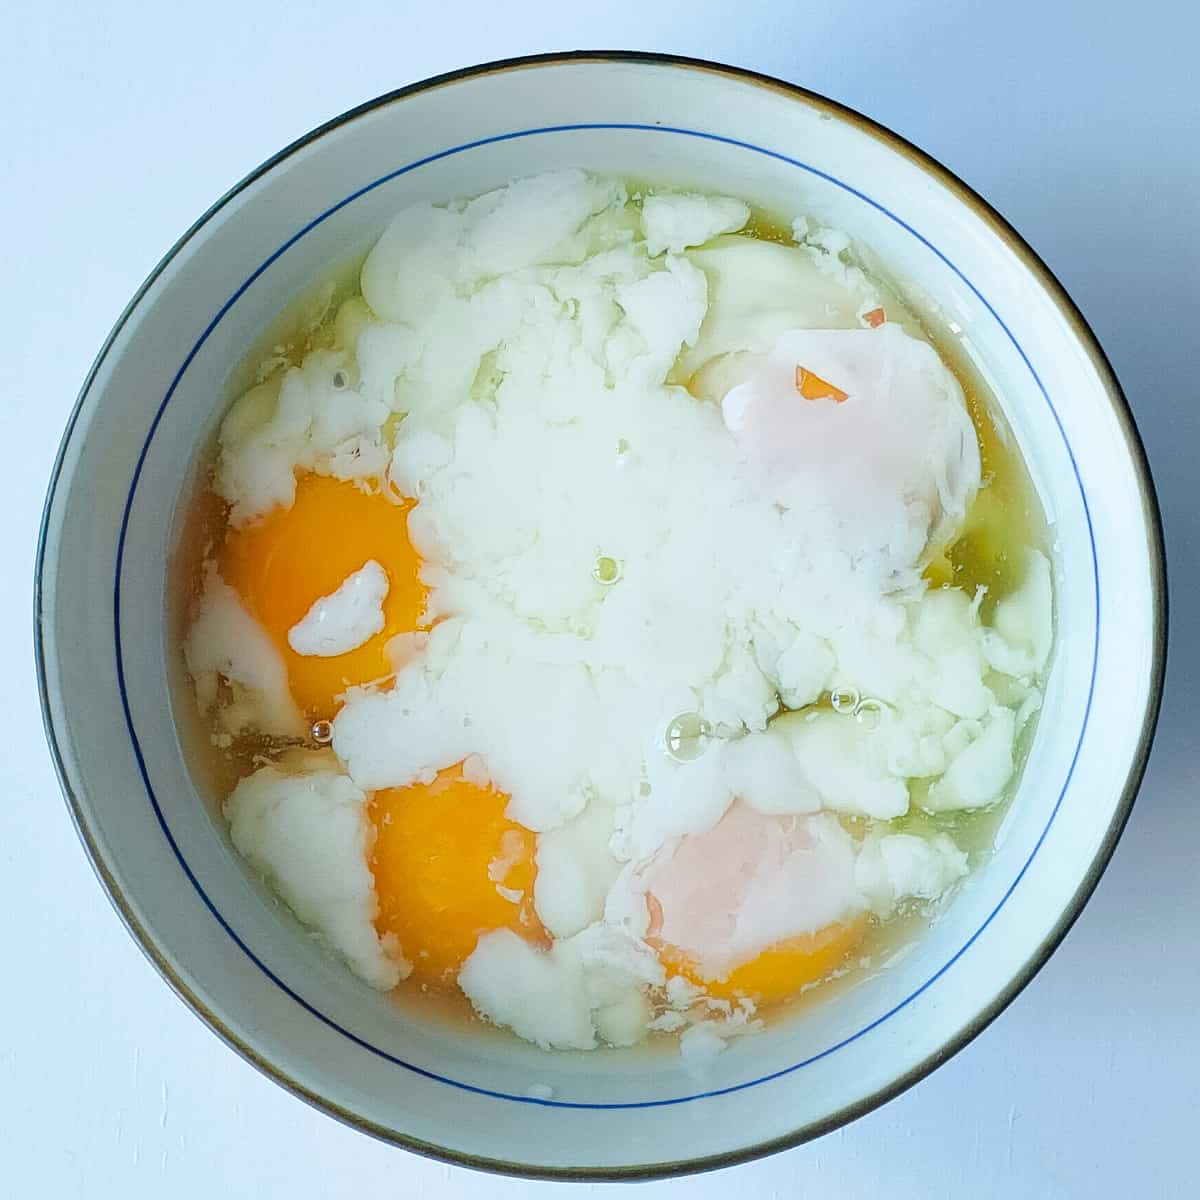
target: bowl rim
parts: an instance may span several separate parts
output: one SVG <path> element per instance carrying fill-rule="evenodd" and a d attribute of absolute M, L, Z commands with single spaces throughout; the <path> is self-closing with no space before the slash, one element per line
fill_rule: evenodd
<path fill-rule="evenodd" d="M 315 127 L 261 163 L 221 196 L 184 232 L 151 271 L 120 314 L 90 367 L 73 406 L 52 468 L 37 541 L 33 602 L 35 664 L 43 726 L 64 800 L 88 858 L 110 902 L 139 947 L 174 992 L 211 1031 L 260 1072 L 312 1107 L 359 1131 L 400 1148 L 455 1165 L 523 1178 L 568 1181 L 625 1181 L 659 1179 L 733 1166 L 797 1146 L 859 1118 L 907 1090 L 974 1040 L 1018 995 L 1048 960 L 1077 919 L 1104 872 L 1127 823 L 1148 762 L 1163 695 L 1167 650 L 1168 614 L 1167 569 L 1161 515 L 1146 452 L 1127 399 L 1096 336 L 1059 280 L 1015 229 L 962 179 L 914 144 L 855 109 L 806 88 L 748 68 L 667 53 L 629 50 L 576 50 L 504 58 L 435 75 L 375 97 Z M 238 195 L 286 159 L 343 125 L 401 99 L 470 79 L 539 67 L 580 63 L 625 64 L 674 68 L 710 74 L 777 93 L 848 124 L 910 161 L 972 211 L 1036 280 L 1058 309 L 1093 366 L 1120 427 L 1140 491 L 1143 529 L 1151 559 L 1152 656 L 1148 695 L 1141 729 L 1108 829 L 1079 884 L 1053 928 L 1004 987 L 967 1025 L 914 1067 L 855 1103 L 784 1135 L 732 1151 L 662 1163 L 616 1167 L 545 1167 L 467 1154 L 384 1127 L 306 1087 L 238 1035 L 179 976 L 122 893 L 89 826 L 85 804 L 69 783 L 66 763 L 50 709 L 44 629 L 45 578 L 49 520 L 74 432 L 99 370 L 115 342 L 151 287 L 197 233 Z"/>

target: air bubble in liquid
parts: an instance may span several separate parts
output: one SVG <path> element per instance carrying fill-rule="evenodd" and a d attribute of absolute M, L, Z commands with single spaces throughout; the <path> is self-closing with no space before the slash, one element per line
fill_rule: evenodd
<path fill-rule="evenodd" d="M 667 753 L 678 762 L 688 762 L 697 759 L 705 752 L 711 739 L 711 726 L 699 713 L 690 712 L 679 715 L 671 721 L 666 730 L 665 743 Z"/>
<path fill-rule="evenodd" d="M 867 730 L 873 730 L 878 727 L 883 714 L 883 705 L 877 700 L 867 698 L 860 701 L 855 710 L 855 715 L 858 722 Z"/>
<path fill-rule="evenodd" d="M 602 555 L 597 557 L 592 570 L 593 577 L 599 584 L 610 585 L 616 583 L 621 578 L 621 567 L 619 561 L 607 555 Z"/>

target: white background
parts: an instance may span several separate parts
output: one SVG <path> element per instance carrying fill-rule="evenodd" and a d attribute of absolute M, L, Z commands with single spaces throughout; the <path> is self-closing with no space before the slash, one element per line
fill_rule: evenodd
<path fill-rule="evenodd" d="M 6 783 L 0 796 L 0 1195 L 7 1197 L 551 1197 L 568 1186 L 519 1184 L 449 1168 L 377 1144 L 307 1109 L 230 1053 L 174 998 L 125 933 L 89 869 L 58 794 L 40 729 L 32 666 L 29 608 L 36 525 L 53 454 L 80 381 L 118 312 L 163 252 L 212 200 L 279 147 L 347 107 L 430 74 L 505 55 L 578 47 L 658 49 L 722 59 L 800 82 L 876 117 L 947 163 L 1016 225 L 1072 292 L 1115 363 L 1147 441 L 1165 511 L 1175 625 L 1165 711 L 1147 782 L 1113 864 L 1077 926 L 1042 974 L 974 1044 L 909 1093 L 849 1128 L 774 1159 L 694 1180 L 645 1186 L 640 1195 L 858 1198 L 1196 1196 L 1200 1171 L 1197 1122 L 1200 1093 L 1200 788 L 1194 752 L 1200 644 L 1191 625 L 1200 575 L 1200 249 L 1200 23 L 1189 0 L 896 4 L 883 0 L 704 0 L 507 3 L 335 0 L 326 4 L 29 2 L 0 22 L 0 406 L 5 464 L 0 471 L 0 662 Z"/>

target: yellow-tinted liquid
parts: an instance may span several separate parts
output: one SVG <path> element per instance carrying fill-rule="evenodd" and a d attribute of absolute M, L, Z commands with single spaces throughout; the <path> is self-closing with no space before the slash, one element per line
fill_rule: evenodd
<path fill-rule="evenodd" d="M 959 532 L 928 565 L 925 576 L 931 587 L 958 586 L 970 595 L 985 588 L 981 609 L 985 620 L 997 601 L 1019 586 L 1027 548 L 1047 548 L 1047 529 L 1036 492 L 997 402 L 951 332 L 924 319 L 902 303 L 897 292 L 875 273 L 872 277 L 884 298 L 886 317 L 931 343 L 961 384 L 979 442 L 983 484 Z M 229 377 L 228 395 L 231 401 L 253 385 L 275 381 L 314 350 L 338 348 L 351 353 L 366 310 L 357 286 L 362 254 L 340 264 L 288 304 Z M 221 747 L 197 712 L 179 657 L 174 683 L 181 738 L 214 814 L 237 781 L 297 743 L 253 734 Z M 204 563 L 223 542 L 228 528 L 228 509 L 212 488 L 213 447 L 208 448 L 181 523 L 171 563 L 171 623 L 176 645 L 181 645 L 188 611 L 199 593 Z M 834 977 L 775 1007 L 798 1011 L 849 986 L 917 934 L 928 918 L 914 907 L 883 923 L 872 920 L 862 942 Z M 1007 801 L 982 811 L 930 815 L 920 809 L 925 784 L 912 782 L 910 813 L 892 826 L 923 834 L 945 830 L 971 856 L 973 868 L 986 856 Z M 754 207 L 744 235 L 785 245 L 794 245 L 790 224 Z M 470 1009 L 461 995 L 439 992 L 424 997 L 422 1005 L 434 1004 L 451 1022 L 467 1017 Z M 1032 721 L 1020 738 L 1018 762 L 1022 762 L 1032 733 Z M 846 827 L 855 833 L 863 823 L 847 818 Z M 1009 797 L 1017 787 L 1019 775 L 1010 783 Z"/>

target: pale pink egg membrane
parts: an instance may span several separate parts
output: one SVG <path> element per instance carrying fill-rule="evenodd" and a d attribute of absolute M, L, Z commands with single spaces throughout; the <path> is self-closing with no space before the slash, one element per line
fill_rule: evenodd
<path fill-rule="evenodd" d="M 779 942 L 818 930 L 863 909 L 864 902 L 855 889 L 853 842 L 834 818 L 824 813 L 811 816 L 767 816 L 736 800 L 719 823 L 708 831 L 679 839 L 659 853 L 643 876 L 652 910 L 661 909 L 661 925 L 654 936 L 688 955 L 708 978 L 719 978 Z"/>
<path fill-rule="evenodd" d="M 907 335 L 897 326 L 887 324 L 876 330 L 794 330 L 780 336 L 768 354 L 742 356 L 728 367 L 737 382 L 724 393 L 721 412 L 750 465 L 760 471 L 780 504 L 790 509 L 830 509 L 847 545 L 888 547 L 887 564 L 894 569 L 916 558 L 938 519 L 962 516 L 979 482 L 978 445 L 957 384 L 930 346 Z M 808 399 L 797 389 L 797 369 L 802 367 L 846 396 Z"/>

